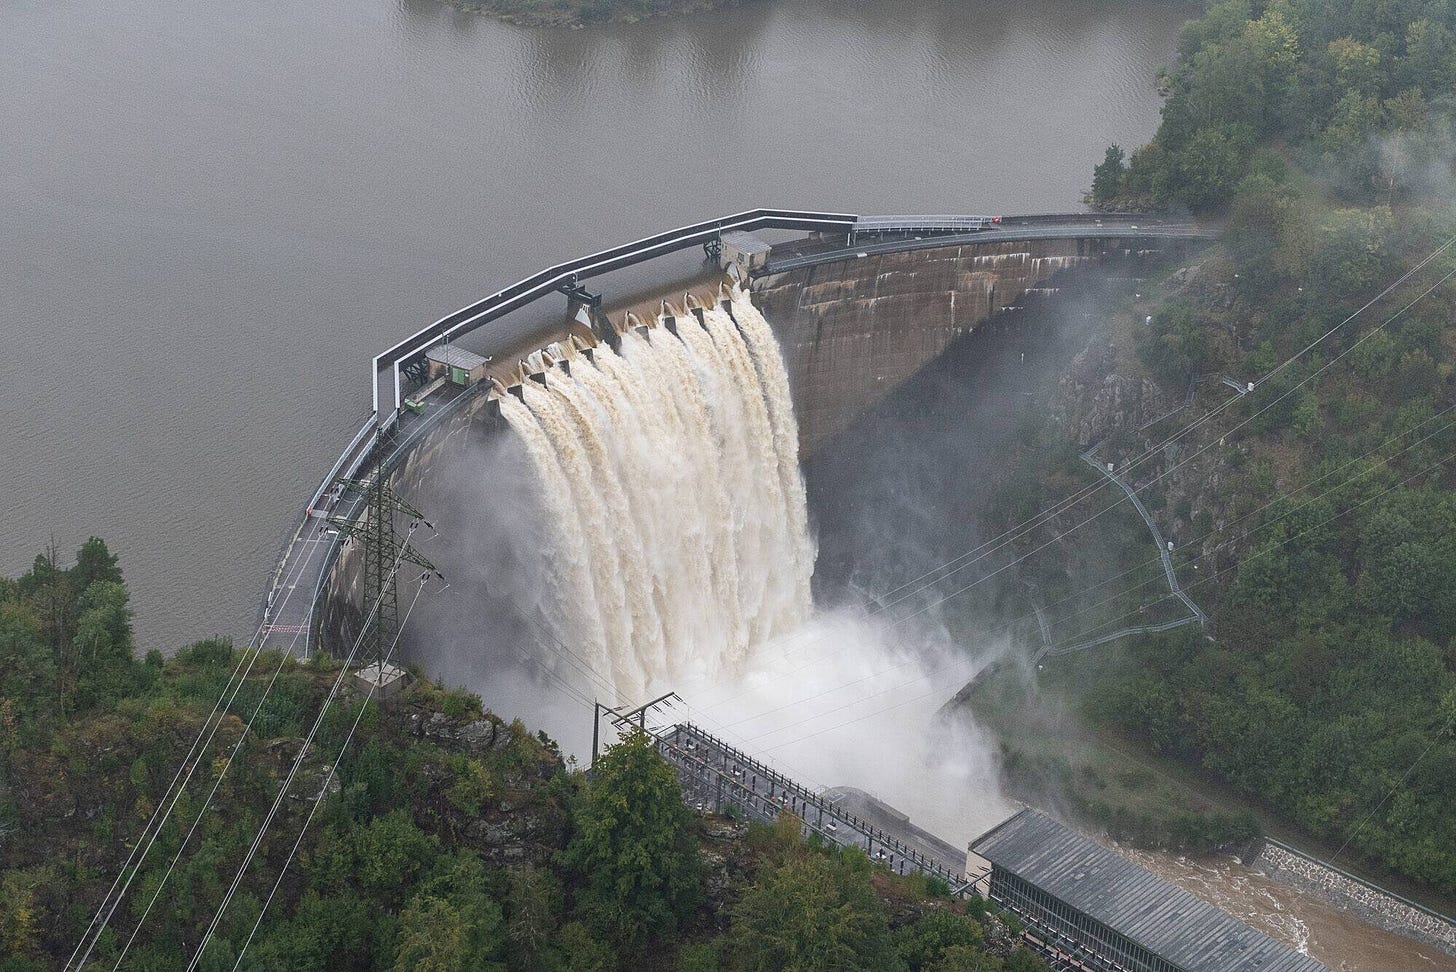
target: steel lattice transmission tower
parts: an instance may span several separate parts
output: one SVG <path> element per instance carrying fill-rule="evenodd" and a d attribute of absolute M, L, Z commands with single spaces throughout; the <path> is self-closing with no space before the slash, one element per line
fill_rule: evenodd
<path fill-rule="evenodd" d="M 330 517 L 328 522 L 362 547 L 364 581 L 363 604 L 365 629 L 361 634 L 360 644 L 363 664 L 384 660 L 398 632 L 397 564 L 411 563 L 444 579 L 437 568 L 409 543 L 408 534 L 400 538 L 396 518 L 402 515 L 411 519 L 410 533 L 421 523 L 433 530 L 421 512 L 402 498 L 379 476 L 366 480 L 342 480 L 344 493 L 364 494 L 367 501 L 361 515 L 352 520 L 341 517 Z"/>

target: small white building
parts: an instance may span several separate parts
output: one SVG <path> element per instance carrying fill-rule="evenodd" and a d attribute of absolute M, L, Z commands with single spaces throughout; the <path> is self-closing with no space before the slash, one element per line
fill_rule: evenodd
<path fill-rule="evenodd" d="M 402 668 L 383 662 L 374 662 L 357 670 L 354 675 L 356 686 L 365 693 L 372 691 L 379 700 L 384 701 L 398 694 L 408 683 L 408 672 Z"/>
<path fill-rule="evenodd" d="M 751 232 L 739 231 L 730 231 L 722 233 L 722 249 L 720 257 L 721 266 L 726 270 L 729 265 L 736 265 L 743 272 L 761 269 L 767 266 L 772 247 L 769 243 Z"/>

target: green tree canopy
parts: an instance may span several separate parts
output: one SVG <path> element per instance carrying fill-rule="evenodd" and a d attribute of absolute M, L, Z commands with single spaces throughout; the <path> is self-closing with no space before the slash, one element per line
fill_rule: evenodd
<path fill-rule="evenodd" d="M 566 851 L 566 862 L 584 881 L 580 904 L 590 923 L 623 949 L 671 933 L 701 899 L 701 870 L 695 843 L 695 818 L 683 802 L 676 775 L 654 750 L 651 738 L 641 731 L 632 733 L 601 756 L 574 815 L 575 833 Z"/>
<path fill-rule="evenodd" d="M 765 866 L 734 912 L 730 949 L 734 968 L 747 972 L 829 972 L 833 971 L 894 972 L 908 968 L 894 948 L 883 907 L 873 893 L 868 879 L 869 863 L 862 853 L 850 850 L 841 856 L 818 854 L 792 854 L 778 864 Z"/>

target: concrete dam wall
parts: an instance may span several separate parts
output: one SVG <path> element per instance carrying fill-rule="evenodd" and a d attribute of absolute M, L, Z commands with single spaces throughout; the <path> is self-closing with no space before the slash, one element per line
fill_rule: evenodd
<path fill-rule="evenodd" d="M 1058 275 L 1077 268 L 1154 257 L 1159 251 L 1143 249 L 1132 251 L 1097 240 L 1045 240 L 1037 241 L 962 245 L 868 256 L 761 278 L 753 286 L 755 300 L 778 336 L 790 375 L 805 455 L 825 439 L 842 430 L 940 354 L 954 340 L 1005 309 L 1020 305 L 1031 294 L 1052 288 Z"/>
<path fill-rule="evenodd" d="M 749 296 L 772 330 L 784 362 L 801 457 L 844 428 L 943 352 L 956 338 L 1032 295 L 1053 293 L 1059 276 L 1079 269 L 1158 257 L 1159 250 L 1125 248 L 1125 242 L 1062 239 L 1018 242 L 972 243 L 853 258 L 762 277 L 752 282 Z M 482 466 L 480 457 L 507 435 L 499 398 L 540 402 L 542 385 L 571 380 L 572 355 L 591 355 L 594 341 L 578 318 L 541 335 L 533 353 L 519 347 L 500 352 L 490 366 L 493 384 L 472 389 L 398 455 L 387 476 L 392 487 L 429 515 L 457 548 L 490 558 L 491 572 L 503 582 L 477 585 L 470 610 L 503 619 L 489 637 L 523 643 L 571 640 L 563 630 L 543 638 L 545 604 L 539 589 L 552 585 L 528 569 L 533 553 L 498 529 L 484 554 L 460 537 L 479 532 L 503 504 L 530 505 L 537 498 L 486 486 L 496 472 Z M 717 329 L 719 346 L 734 305 L 716 274 L 710 281 L 697 280 L 685 295 L 681 284 L 590 313 L 596 335 L 628 355 L 629 345 L 685 340 L 673 333 L 685 327 Z M 347 547 L 329 570 L 321 610 L 320 643 L 333 653 L 347 652 L 361 624 L 361 550 Z M 619 497 L 582 492 L 583 519 L 620 514 Z M 438 548 L 423 548 L 457 586 L 478 564 L 441 562 Z M 661 380 L 668 372 L 643 360 L 643 380 Z M 545 524 L 561 520 L 560 510 L 535 509 Z M 399 612 L 404 613 L 414 587 L 401 584 Z M 419 574 L 407 564 L 399 572 L 401 583 Z M 547 546 L 556 523 L 541 530 L 540 545 Z M 1159 240 L 1164 248 L 1182 244 Z"/>

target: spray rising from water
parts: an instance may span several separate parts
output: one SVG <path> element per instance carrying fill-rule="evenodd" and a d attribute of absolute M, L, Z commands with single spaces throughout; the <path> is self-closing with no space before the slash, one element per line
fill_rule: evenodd
<path fill-rule="evenodd" d="M 983 664 L 921 629 L 907 646 L 907 632 L 844 613 L 814 615 L 810 583 L 816 554 L 810 531 L 789 382 L 771 327 L 745 294 L 735 291 L 730 305 L 677 315 L 675 328 L 627 329 L 617 352 L 603 346 L 523 386 L 521 397 L 501 396 L 502 413 L 525 446 L 540 485 L 547 517 L 545 602 L 540 622 L 592 671 L 558 665 L 556 671 L 593 695 L 639 700 L 669 688 L 684 691 L 695 719 L 737 746 L 773 759 L 806 784 L 851 785 L 885 795 L 949 839 L 971 836 L 1003 812 L 989 746 L 973 724 L 936 718 L 936 710 Z"/>

